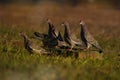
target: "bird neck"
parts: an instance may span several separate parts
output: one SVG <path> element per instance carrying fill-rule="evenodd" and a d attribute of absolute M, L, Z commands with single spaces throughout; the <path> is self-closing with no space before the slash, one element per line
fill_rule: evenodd
<path fill-rule="evenodd" d="M 61 33 L 59 32 L 58 36 L 58 40 L 63 41 L 63 39 Z"/>
<path fill-rule="evenodd" d="M 25 44 L 28 40 L 28 39 L 27 35 L 23 35 L 24 41 Z"/>
<path fill-rule="evenodd" d="M 66 34 L 70 35 L 70 31 L 69 26 L 65 25 L 65 34 Z"/>
<path fill-rule="evenodd" d="M 50 29 L 51 24 L 52 23 L 48 23 Z"/>

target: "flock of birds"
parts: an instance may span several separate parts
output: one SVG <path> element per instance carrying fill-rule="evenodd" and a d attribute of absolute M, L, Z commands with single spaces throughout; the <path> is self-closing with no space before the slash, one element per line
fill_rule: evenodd
<path fill-rule="evenodd" d="M 62 36 L 61 32 L 57 32 L 55 28 L 53 23 L 52 23 L 50 19 L 47 19 L 48 27 L 49 25 L 48 32 L 47 34 L 44 33 L 34 32 L 35 37 L 41 41 L 42 41 L 43 45 L 43 48 L 39 49 L 39 50 L 34 48 L 34 47 L 31 46 L 31 41 L 28 36 L 27 36 L 25 32 L 21 32 L 20 34 L 24 39 L 24 45 L 25 49 L 29 51 L 31 53 L 35 51 L 36 53 L 43 54 L 47 54 L 50 52 L 46 50 L 46 48 L 51 49 L 62 49 L 60 50 L 64 49 L 68 51 L 72 51 L 76 50 L 78 51 L 82 50 L 85 51 L 92 47 L 93 47 L 100 53 L 104 52 L 103 51 L 99 44 L 93 37 L 89 32 L 84 22 L 82 21 L 81 20 L 79 24 L 80 26 L 80 32 L 79 39 L 75 41 L 75 40 L 72 39 L 70 30 L 69 23 L 67 22 L 62 23 L 62 26 L 64 26 L 64 35 Z"/>

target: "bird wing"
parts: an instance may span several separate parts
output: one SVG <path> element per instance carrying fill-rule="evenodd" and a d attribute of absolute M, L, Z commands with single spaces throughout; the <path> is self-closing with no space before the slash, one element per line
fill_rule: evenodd
<path fill-rule="evenodd" d="M 24 45 L 25 49 L 31 53 L 33 53 L 33 49 L 31 47 L 32 42 L 31 41 L 25 33 L 22 35 L 24 39 Z"/>
<path fill-rule="evenodd" d="M 58 40 L 60 41 L 64 41 L 62 36 L 61 33 L 60 31 L 57 37 Z"/>
<path fill-rule="evenodd" d="M 37 39 L 42 40 L 49 37 L 48 36 L 47 34 L 43 34 L 38 32 L 34 32 L 34 36 L 35 35 Z"/>
<path fill-rule="evenodd" d="M 50 20 L 48 23 L 49 28 L 48 29 L 48 34 L 51 39 L 53 39 L 57 37 L 58 35 L 52 22 Z"/>
<path fill-rule="evenodd" d="M 64 38 L 65 42 L 71 46 L 72 45 L 71 38 L 70 38 L 66 36 Z"/>
<path fill-rule="evenodd" d="M 86 39 L 88 44 L 90 44 L 90 46 L 92 46 L 100 50 L 102 50 L 102 49 L 96 39 L 91 35 L 87 29 L 85 31 L 85 35 L 84 35 Z M 85 26 L 85 28 L 86 28 L 86 27 Z"/>

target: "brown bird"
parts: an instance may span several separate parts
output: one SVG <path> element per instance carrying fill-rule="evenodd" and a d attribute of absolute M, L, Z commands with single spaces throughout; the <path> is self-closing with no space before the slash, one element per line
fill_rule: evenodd
<path fill-rule="evenodd" d="M 80 48 L 79 49 L 81 49 L 83 47 L 80 41 L 79 41 L 79 39 L 76 38 L 76 36 L 74 36 L 74 40 L 73 40 L 73 34 L 71 35 L 71 33 L 70 33 L 70 27 L 69 27 L 69 23 L 68 22 L 64 22 L 62 25 L 65 27 L 65 30 L 64 30 L 64 39 L 65 41 L 70 46 L 70 49 L 69 50 L 72 50 L 73 48 L 76 50 L 76 49 L 78 49 L 76 46 L 79 46 Z M 75 38 L 76 38 L 76 41 Z M 76 48 L 75 48 L 76 47 Z"/>
<path fill-rule="evenodd" d="M 30 39 L 28 37 L 25 32 L 21 32 L 20 34 L 24 39 L 24 45 L 25 49 L 29 51 L 31 53 L 33 53 L 33 49 L 30 47 L 31 43 Z"/>
<path fill-rule="evenodd" d="M 80 21 L 80 39 L 81 39 L 83 44 L 86 48 L 87 49 L 88 49 L 93 46 L 93 47 L 98 49 L 100 54 L 101 53 L 103 52 L 102 49 L 98 43 L 89 32 L 86 26 L 85 27 L 85 23 L 82 21 Z"/>
<path fill-rule="evenodd" d="M 71 38 L 70 30 L 69 25 L 69 23 L 68 22 L 64 22 L 62 25 L 64 26 L 64 39 L 66 43 L 70 46 L 70 50 L 69 48 L 70 52 L 74 46 L 74 44 Z"/>
<path fill-rule="evenodd" d="M 42 34 L 38 32 L 34 32 L 34 33 L 37 38 L 42 40 L 45 47 L 46 46 L 50 48 L 52 48 L 58 46 L 58 44 L 60 44 L 59 40 L 58 39 L 58 35 L 53 24 L 50 19 L 47 19 L 48 27 L 48 34 Z"/>
<path fill-rule="evenodd" d="M 34 32 L 34 36 L 35 35 L 37 39 L 42 40 L 43 44 L 45 47 L 50 47 L 48 48 L 52 47 L 51 48 L 56 46 L 58 44 L 56 38 L 57 40 L 57 34 L 53 24 L 50 19 L 47 19 L 48 27 L 48 33 L 47 34 L 43 34 L 38 32 Z"/>
<path fill-rule="evenodd" d="M 55 39 L 58 35 L 53 24 L 50 19 L 47 19 L 48 27 L 49 25 L 48 31 L 48 35 L 51 39 Z"/>
<path fill-rule="evenodd" d="M 25 48 L 28 52 L 33 53 L 33 52 L 37 53 L 41 55 L 42 54 L 48 54 L 45 49 L 40 48 L 42 49 L 37 49 L 33 48 L 31 40 L 29 39 L 25 32 L 21 32 L 20 34 L 24 39 L 24 46 Z"/>
<path fill-rule="evenodd" d="M 51 40 L 48 40 L 49 47 L 56 47 L 58 44 L 58 39 L 57 41 L 58 34 L 51 20 L 49 19 L 47 19 L 48 27 L 48 35 L 50 39 Z"/>

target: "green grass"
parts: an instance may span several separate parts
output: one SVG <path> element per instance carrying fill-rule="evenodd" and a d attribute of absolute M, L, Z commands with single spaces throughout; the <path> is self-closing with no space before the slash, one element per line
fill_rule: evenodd
<path fill-rule="evenodd" d="M 119 76 L 120 72 L 120 59 L 118 55 L 119 54 L 120 54 L 119 48 L 120 49 L 119 44 L 120 46 L 120 39 L 116 39 L 106 40 L 100 38 L 99 41 L 104 50 L 104 54 L 100 54 L 96 52 L 89 52 L 91 51 L 85 52 L 79 52 L 79 57 L 77 58 L 73 57 L 75 56 L 70 56 L 66 57 L 61 55 L 56 56 L 52 56 L 42 55 L 42 56 L 35 54 L 30 54 L 24 49 L 23 45 L 23 41 L 19 35 L 18 34 L 22 29 L 23 28 L 17 27 L 13 28 L 5 26 L 0 26 L 0 38 L 1 36 L 0 43 L 0 79 L 3 80 L 49 80 L 80 80 L 96 80 L 94 79 L 101 80 L 119 80 L 120 78 Z M 27 29 L 23 29 L 28 33 L 29 36 L 32 36 L 31 29 L 27 31 Z M 65 52 L 61 53 L 64 54 L 64 53 Z"/>

